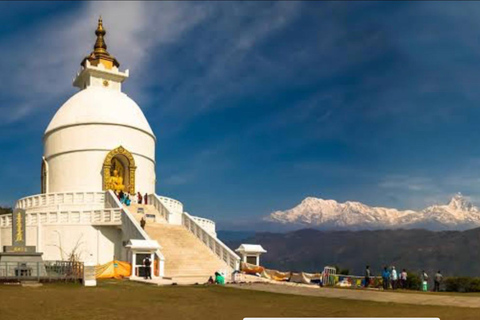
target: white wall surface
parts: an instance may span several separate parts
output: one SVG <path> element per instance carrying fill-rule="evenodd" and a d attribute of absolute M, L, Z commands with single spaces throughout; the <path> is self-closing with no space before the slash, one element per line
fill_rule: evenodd
<path fill-rule="evenodd" d="M 27 245 L 31 245 L 36 246 L 38 252 L 43 252 L 43 260 L 67 260 L 70 253 L 77 247 L 77 251 L 80 255 L 80 260 L 84 262 L 89 261 L 98 264 L 103 264 L 117 258 L 121 258 L 123 249 L 121 238 L 121 230 L 115 227 L 99 227 L 88 225 L 41 225 L 37 226 L 27 226 L 26 231 Z M 11 245 L 11 227 L 2 227 L 0 230 L 0 246 Z"/>
<path fill-rule="evenodd" d="M 155 139 L 150 135 L 140 130 L 118 125 L 106 125 L 97 124 L 93 125 L 80 125 L 57 130 L 46 136 L 45 141 L 45 157 L 49 167 L 48 178 L 48 192 L 85 191 L 102 191 L 103 183 L 102 171 L 105 158 L 110 151 L 120 146 L 128 150 L 134 157 L 136 168 L 135 190 L 144 193 L 155 193 Z"/>

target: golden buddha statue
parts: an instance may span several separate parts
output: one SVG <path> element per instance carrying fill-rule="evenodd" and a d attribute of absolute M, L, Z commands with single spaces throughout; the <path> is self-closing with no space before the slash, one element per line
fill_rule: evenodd
<path fill-rule="evenodd" d="M 118 192 L 126 190 L 125 189 L 125 187 L 123 183 L 123 177 L 119 175 L 118 171 L 116 170 L 113 171 L 113 176 L 110 177 L 109 185 L 111 189 Z"/>

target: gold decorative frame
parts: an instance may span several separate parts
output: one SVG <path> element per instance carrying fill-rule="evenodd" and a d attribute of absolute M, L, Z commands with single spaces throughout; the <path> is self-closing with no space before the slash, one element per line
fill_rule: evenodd
<path fill-rule="evenodd" d="M 115 156 L 120 155 L 124 156 L 128 161 L 129 179 L 128 190 L 125 190 L 131 194 L 135 194 L 135 169 L 136 171 L 135 161 L 132 154 L 122 146 L 117 147 L 119 148 L 114 149 L 108 153 L 104 161 L 103 168 L 103 190 L 106 191 L 110 189 L 108 183 L 110 180 L 110 173 L 112 162 L 112 160 Z"/>

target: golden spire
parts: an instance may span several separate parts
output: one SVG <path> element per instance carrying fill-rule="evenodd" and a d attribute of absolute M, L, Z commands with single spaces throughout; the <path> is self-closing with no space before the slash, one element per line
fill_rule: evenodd
<path fill-rule="evenodd" d="M 111 69 L 114 66 L 119 67 L 119 63 L 113 56 L 109 54 L 107 50 L 107 46 L 104 39 L 106 32 L 103 26 L 103 22 L 101 16 L 100 16 L 95 34 L 97 37 L 94 47 L 94 51 L 91 52 L 89 56 L 85 57 L 82 62 L 81 65 L 85 67 L 85 61 L 88 60 L 92 65 L 96 66 L 100 63 L 104 65 L 107 69 Z"/>

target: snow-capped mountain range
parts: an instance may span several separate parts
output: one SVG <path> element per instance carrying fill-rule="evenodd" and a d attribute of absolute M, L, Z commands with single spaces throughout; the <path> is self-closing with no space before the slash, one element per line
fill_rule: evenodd
<path fill-rule="evenodd" d="M 334 200 L 326 200 L 312 197 L 308 197 L 295 207 L 289 210 L 272 212 L 265 220 L 284 224 L 298 224 L 325 229 L 386 229 L 409 228 L 423 228 L 433 230 L 464 230 L 480 226 L 480 210 L 460 194 L 456 194 L 447 205 L 434 205 L 419 211 L 407 210 L 403 211 L 392 208 L 373 207 L 357 202 L 348 201 L 344 203 L 339 203 Z"/>

